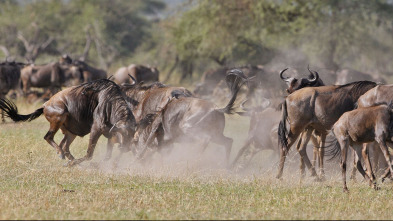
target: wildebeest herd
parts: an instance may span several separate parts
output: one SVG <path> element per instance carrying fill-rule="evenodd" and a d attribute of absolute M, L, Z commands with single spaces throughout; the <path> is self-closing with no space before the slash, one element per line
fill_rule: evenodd
<path fill-rule="evenodd" d="M 115 75 L 108 77 L 106 71 L 95 68 L 82 61 L 73 61 L 68 55 L 64 55 L 58 61 L 44 65 L 34 65 L 7 61 L 0 64 L 0 105 L 3 121 L 5 116 L 16 122 L 33 120 L 43 114 L 49 123 L 49 129 L 44 138 L 56 151 L 62 159 L 68 158 L 67 166 L 73 166 L 92 158 L 99 137 L 103 135 L 108 139 L 105 160 L 111 159 L 113 146 L 118 143 L 121 154 L 130 151 L 140 161 L 148 161 L 155 152 L 170 151 L 175 143 L 195 141 L 201 144 L 201 151 L 205 150 L 210 142 L 225 147 L 225 159 L 229 169 L 234 169 L 250 147 L 254 146 L 249 157 L 264 149 L 271 149 L 279 153 L 280 158 L 277 177 L 282 178 L 285 161 L 291 146 L 297 142 L 296 147 L 299 153 L 301 177 L 305 176 L 305 167 L 309 168 L 312 176 L 319 180 L 323 180 L 325 176 L 324 165 L 325 155 L 340 156 L 344 191 L 348 191 L 346 184 L 346 163 L 348 146 L 352 147 L 354 159 L 352 177 L 357 169 L 363 177 L 368 180 L 371 186 L 377 189 L 375 173 L 379 169 L 385 169 L 381 179 L 392 178 L 393 168 L 387 143 L 393 142 L 393 86 L 368 80 L 357 81 L 334 85 L 325 85 L 318 72 L 308 69 L 310 76 L 299 78 L 298 76 L 288 77 L 285 73 L 287 69 L 276 72 L 260 66 L 249 65 L 232 68 L 222 68 L 204 73 L 201 83 L 196 86 L 194 93 L 183 87 L 169 86 L 159 82 L 159 72 L 157 68 L 140 65 L 131 65 L 119 68 Z M 250 126 L 247 139 L 232 162 L 230 161 L 233 139 L 224 135 L 225 121 L 225 114 L 237 114 L 250 117 Z M 43 106 L 30 114 L 24 115 L 20 114 L 15 104 L 5 97 L 12 89 L 20 96 L 28 96 L 32 87 L 42 87 L 47 98 Z M 76 160 L 70 151 L 70 145 L 78 135 L 82 137 L 90 133 L 87 154 L 83 157 Z M 205 97 L 211 97 L 218 91 L 230 94 L 226 106 L 221 108 Z M 307 156 L 306 148 L 310 139 L 314 146 L 312 162 Z M 240 104 L 241 111 L 236 111 L 238 94 L 244 92 L 247 99 Z M 54 137 L 60 128 L 64 136 L 59 145 L 54 141 Z M 326 141 L 329 134 L 336 138 L 328 146 Z M 342 69 L 339 73 L 344 72 L 348 75 L 351 69 Z M 315 170 L 317 160 L 319 164 L 319 171 Z M 223 89 L 226 83 L 229 93 Z M 254 100 L 264 100 L 262 102 L 248 102 Z M 63 86 L 75 85 L 62 90 Z M 247 107 L 247 103 L 255 103 Z"/>

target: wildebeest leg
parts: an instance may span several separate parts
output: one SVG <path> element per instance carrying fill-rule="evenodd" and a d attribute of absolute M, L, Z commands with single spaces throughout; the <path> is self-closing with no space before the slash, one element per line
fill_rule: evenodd
<path fill-rule="evenodd" d="M 369 185 L 375 189 L 376 191 L 378 188 L 375 181 L 375 180 L 371 179 L 374 177 L 372 170 L 371 171 L 371 173 L 369 171 L 365 172 L 361 163 L 360 158 L 362 157 L 365 162 L 366 166 L 368 164 L 370 164 L 370 162 L 367 155 L 363 155 L 363 153 L 361 145 L 357 144 L 358 145 L 354 145 L 353 148 L 354 149 L 356 153 L 356 158 L 355 156 L 357 168 L 363 177 L 365 179 L 369 181 Z M 372 167 L 366 169 L 368 170 Z M 368 174 L 370 174 L 372 175 L 368 175 Z"/>
<path fill-rule="evenodd" d="M 45 140 L 55 149 L 62 159 L 65 159 L 64 153 L 62 149 L 56 144 L 54 140 L 54 136 L 64 121 L 63 117 L 59 116 L 60 117 L 53 117 L 48 119 L 52 120 L 54 121 L 50 121 L 50 128 L 46 135 L 44 137 Z"/>
<path fill-rule="evenodd" d="M 82 163 L 80 162 L 91 160 L 92 157 L 98 140 L 101 135 L 101 131 L 100 133 L 99 130 L 94 128 L 94 123 L 93 125 L 90 134 L 89 143 L 86 155 L 84 157 L 77 159 L 71 161 L 68 165 L 68 166 L 72 166 Z"/>
<path fill-rule="evenodd" d="M 371 186 L 375 188 L 373 189 L 377 189 L 376 185 L 375 178 L 370 161 L 368 148 L 367 143 L 364 143 L 362 149 L 362 156 L 365 163 L 365 165 L 367 169 L 367 174 L 369 179 L 370 185 Z"/>
<path fill-rule="evenodd" d="M 318 158 L 318 148 L 319 144 L 317 139 L 312 133 L 311 138 L 311 140 L 313 144 L 314 148 L 313 146 L 313 152 L 312 167 L 315 168 L 316 166 L 316 162 Z"/>
<path fill-rule="evenodd" d="M 358 171 L 357 168 L 356 156 L 356 152 L 352 149 L 351 148 L 352 158 L 352 170 L 350 178 L 350 180 L 356 181 L 356 172 Z"/>
<path fill-rule="evenodd" d="M 385 158 L 387 165 L 388 163 L 388 168 L 390 172 L 390 176 L 392 180 L 393 168 L 391 162 L 391 157 L 389 153 L 388 148 L 386 144 L 385 139 L 381 138 L 377 138 L 376 140 L 380 146 L 380 148 Z M 386 178 L 385 176 L 383 179 Z"/>
<path fill-rule="evenodd" d="M 306 149 L 306 147 L 310 139 L 312 131 L 314 131 L 311 129 L 307 129 L 306 131 L 302 133 L 302 139 L 301 137 L 302 142 L 296 147 L 299 149 L 297 149 L 299 153 L 301 158 L 300 159 L 301 165 L 300 163 L 301 177 L 303 179 L 305 175 L 305 165 L 309 168 L 311 169 L 312 176 L 316 176 L 315 168 L 313 168 L 310 161 L 307 156 Z"/>
<path fill-rule="evenodd" d="M 280 161 L 278 173 L 276 177 L 278 179 L 280 179 L 282 176 L 285 162 L 286 156 L 287 155 L 289 151 L 291 146 L 294 144 L 301 132 L 293 133 L 292 134 L 292 130 L 291 130 L 288 135 L 288 143 L 287 147 L 289 147 L 286 149 L 280 145 Z"/>
<path fill-rule="evenodd" d="M 233 168 L 239 159 L 248 148 L 250 145 L 252 141 L 252 139 L 247 139 L 246 143 L 243 146 L 239 151 L 237 155 L 231 165 L 231 168 Z"/>
<path fill-rule="evenodd" d="M 213 135 L 212 139 L 212 143 L 213 142 L 217 144 L 223 145 L 226 149 L 226 162 L 227 166 L 229 166 L 230 154 L 232 148 L 233 140 L 232 138 L 228 138 L 222 134 L 220 135 Z"/>
<path fill-rule="evenodd" d="M 341 151 L 341 164 L 340 164 L 342 171 L 343 190 L 345 192 L 349 192 L 346 183 L 346 166 L 347 152 L 349 143 L 347 139 L 339 138 L 337 138 L 340 145 Z"/>
<path fill-rule="evenodd" d="M 63 151 L 65 156 L 70 160 L 74 160 L 74 158 L 70 152 L 69 149 L 69 147 L 76 137 L 77 136 L 73 134 L 68 131 L 63 130 L 64 136 L 63 140 L 61 141 L 60 146 L 61 147 Z"/>
<path fill-rule="evenodd" d="M 324 160 L 325 145 L 326 139 L 327 134 L 326 133 L 322 133 L 320 136 L 320 140 L 319 144 L 320 144 L 318 152 L 319 162 L 319 171 L 320 169 L 319 178 L 320 180 L 324 180 L 325 179 L 324 164 L 323 160 Z"/>
<path fill-rule="evenodd" d="M 107 149 L 106 154 L 104 160 L 105 161 L 107 161 L 111 159 L 112 155 L 113 147 L 116 142 L 117 141 L 116 136 L 111 136 L 113 137 L 108 138 L 107 145 Z"/>

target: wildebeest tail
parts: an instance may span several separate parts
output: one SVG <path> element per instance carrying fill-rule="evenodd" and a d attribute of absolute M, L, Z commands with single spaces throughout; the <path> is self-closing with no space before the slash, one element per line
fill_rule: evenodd
<path fill-rule="evenodd" d="M 282 104 L 282 118 L 279 124 L 278 131 L 278 137 L 279 147 L 284 147 L 287 151 L 288 149 L 288 132 L 286 126 L 286 121 L 288 116 L 287 109 L 287 105 L 285 100 Z"/>
<path fill-rule="evenodd" d="M 241 87 L 251 79 L 246 77 L 245 76 L 241 70 L 235 69 L 231 69 L 233 70 L 230 70 L 226 77 L 226 82 L 231 91 L 232 96 L 228 103 L 224 108 L 220 109 L 218 109 L 218 111 L 229 114 L 233 114 L 234 112 L 234 104 Z"/>
<path fill-rule="evenodd" d="M 14 121 L 16 122 L 23 121 L 31 121 L 39 117 L 43 112 L 43 108 L 40 108 L 38 109 L 34 112 L 30 114 L 26 115 L 22 115 L 18 114 L 18 110 L 16 105 L 11 101 L 6 99 L 0 99 L 0 109 L 4 111 L 5 112 L 5 116 L 10 118 Z"/>
<path fill-rule="evenodd" d="M 335 135 L 333 130 L 331 130 L 334 136 L 334 139 L 332 140 L 330 145 L 325 145 L 325 148 L 328 148 L 325 151 L 325 155 L 331 157 L 327 160 L 330 161 L 334 159 L 339 156 L 341 156 L 341 148 L 339 143 Z"/>

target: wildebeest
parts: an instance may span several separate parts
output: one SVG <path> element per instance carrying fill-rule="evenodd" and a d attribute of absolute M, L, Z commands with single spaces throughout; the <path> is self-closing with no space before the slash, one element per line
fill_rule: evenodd
<path fill-rule="evenodd" d="M 159 81 L 159 72 L 157 68 L 155 67 L 147 67 L 149 66 L 131 64 L 127 67 L 122 67 L 118 69 L 114 75 L 114 81 L 119 84 L 126 83 L 128 83 L 133 84 L 132 79 L 128 76 L 131 75 L 136 81 L 135 83 L 143 82 L 148 83 L 155 82 Z"/>
<path fill-rule="evenodd" d="M 280 72 L 280 78 L 287 83 L 288 87 L 286 90 L 288 93 L 289 94 L 293 93 L 295 91 L 305 87 L 314 87 L 323 86 L 325 85 L 321 79 L 320 80 L 319 75 L 316 71 L 312 72 L 308 67 L 308 69 L 310 73 L 308 77 L 309 78 L 302 78 L 298 79 L 295 77 L 284 77 L 283 74 L 288 68 L 286 68 Z"/>
<path fill-rule="evenodd" d="M 20 90 L 20 71 L 23 67 L 25 64 L 17 62 L 4 62 L 0 63 L 0 98 L 4 98 L 8 93 L 12 89 L 16 90 Z"/>
<path fill-rule="evenodd" d="M 73 63 L 75 66 L 79 67 L 80 71 L 82 72 L 83 80 L 85 83 L 90 82 L 96 80 L 103 79 L 107 78 L 107 74 L 106 71 L 99 69 L 93 67 L 87 64 L 86 62 L 78 60 L 74 60 Z"/>
<path fill-rule="evenodd" d="M 145 121 L 149 122 L 149 114 L 152 114 L 162 110 L 171 99 L 175 98 L 192 96 L 191 92 L 183 87 L 177 87 L 167 86 L 159 82 L 155 82 L 147 86 L 143 85 L 143 83 L 133 84 L 123 84 L 120 86 L 128 101 L 132 110 L 137 124 L 144 124 Z M 113 143 L 108 143 L 108 146 L 106 155 L 106 159 L 111 158 L 114 141 Z M 139 125 L 134 137 L 135 141 L 138 141 L 139 135 L 143 129 Z M 130 149 L 135 153 L 135 149 Z"/>
<path fill-rule="evenodd" d="M 389 103 L 393 102 L 393 85 L 391 84 L 389 85 L 379 85 L 371 89 L 364 94 L 360 97 L 359 98 L 357 104 L 358 108 L 370 107 L 375 105 L 384 104 L 388 105 Z M 364 144 L 371 146 L 367 148 L 364 148 L 364 150 L 370 150 L 370 151 L 373 156 L 372 160 L 373 164 L 372 164 L 377 170 L 381 168 L 385 168 L 387 166 L 384 162 L 384 159 L 382 159 L 382 153 L 377 145 L 375 145 L 373 143 L 369 144 Z"/>
<path fill-rule="evenodd" d="M 260 151 L 266 149 L 270 149 L 278 153 L 278 150 L 276 145 L 277 141 L 277 126 L 280 120 L 280 112 L 274 108 L 268 107 L 271 102 L 267 102 L 257 107 L 247 108 L 243 107 L 243 103 L 241 108 L 245 111 L 240 114 L 250 116 L 250 123 L 249 127 L 248 136 L 244 144 L 236 156 L 231 166 L 234 167 L 244 153 L 246 153 L 251 145 L 255 146 L 254 147 L 249 155 L 248 164 L 254 156 Z M 245 168 L 248 165 L 244 165 Z"/>
<path fill-rule="evenodd" d="M 263 91 L 257 96 L 262 96 L 268 98 L 278 97 L 285 89 L 281 82 L 277 77 L 277 72 L 274 72 L 262 66 L 258 65 L 244 65 L 246 66 L 235 67 L 243 72 L 245 76 L 249 78 L 253 78 L 253 80 L 248 82 L 247 97 L 252 98 L 256 89 L 260 89 Z M 223 80 L 228 70 L 233 69 L 228 67 L 222 67 L 217 69 L 204 72 L 200 83 L 198 83 L 194 91 L 194 95 L 201 97 L 211 99 L 211 95 L 221 87 L 224 88 Z"/>
<path fill-rule="evenodd" d="M 302 136 L 302 144 L 298 146 L 298 150 L 301 156 L 301 170 L 302 178 L 304 175 L 305 163 L 308 168 L 311 168 L 311 175 L 316 176 L 315 168 L 311 167 L 311 163 L 307 156 L 305 148 L 311 136 L 312 130 L 316 131 L 321 138 L 320 147 L 324 149 L 327 133 L 342 114 L 355 108 L 355 104 L 358 98 L 367 91 L 377 85 L 375 82 L 365 81 L 360 81 L 344 85 L 339 85 L 315 87 L 308 87 L 295 91 L 286 98 L 283 104 L 282 111 L 282 119 L 279 124 L 278 135 L 279 139 L 280 159 L 280 163 L 277 178 L 281 178 L 283 171 L 286 156 L 290 148 L 302 132 L 307 128 L 306 132 Z M 286 126 L 287 120 L 290 127 L 288 132 Z M 323 169 L 323 158 L 320 162 Z"/>
<path fill-rule="evenodd" d="M 118 85 L 111 81 L 106 79 L 102 79 L 96 81 L 65 89 L 52 96 L 50 100 L 44 103 L 43 106 L 32 113 L 27 115 L 20 115 L 16 106 L 11 101 L 4 99 L 0 99 L 0 108 L 6 112 L 6 115 L 16 122 L 23 121 L 31 121 L 43 114 L 50 123 L 50 128 L 44 138 L 60 155 L 64 160 L 64 155 L 70 160 L 68 165 L 71 166 L 92 158 L 95 147 L 99 137 L 103 135 L 108 138 L 116 136 L 121 145 L 122 149 L 129 150 L 130 141 L 134 134 L 136 125 L 134 117 Z M 83 158 L 78 159 L 74 159 L 69 150 L 70 145 L 76 136 L 84 136 L 90 133 L 90 138 L 87 153 Z M 63 132 L 64 137 L 60 143 L 60 145 L 56 144 L 53 138 L 59 129 Z"/>
<path fill-rule="evenodd" d="M 17 90 L 18 93 L 21 93 L 20 82 L 20 70 L 25 64 L 17 62 L 2 62 L 4 63 L 0 63 L 0 98 L 4 98 L 8 94 L 10 90 Z M 2 111 L 1 116 L 3 123 L 4 121 L 4 115 Z"/>
<path fill-rule="evenodd" d="M 377 106 L 367 107 L 357 109 L 344 113 L 333 126 L 334 133 L 337 139 L 339 145 L 335 146 L 339 151 L 341 147 L 341 164 L 343 184 L 343 190 L 348 191 L 346 183 L 346 162 L 348 146 L 350 145 L 357 153 L 357 167 L 359 171 L 364 177 L 369 179 L 371 185 L 375 188 L 377 188 L 374 175 L 371 166 L 369 159 L 367 155 L 367 151 L 362 150 L 362 146 L 359 144 L 376 141 L 378 143 L 388 165 L 388 169 L 383 178 L 384 179 L 389 173 L 393 175 L 393 168 L 391 163 L 391 159 L 386 142 L 393 142 L 393 114 L 391 105 L 382 104 Z M 364 171 L 360 161 L 362 155 L 367 169 L 367 175 Z"/>
<path fill-rule="evenodd" d="M 258 152 L 265 148 L 270 149 L 277 150 L 277 148 L 273 148 L 273 143 L 276 143 L 277 139 L 277 126 L 280 120 L 279 112 L 275 109 L 271 108 L 264 109 L 264 105 L 256 107 L 248 108 L 244 108 L 242 104 L 244 112 L 238 113 L 242 115 L 250 115 L 250 125 L 249 130 L 248 137 L 245 143 L 239 152 L 232 164 L 233 167 L 244 152 L 248 149 L 250 145 L 254 145 L 255 148 L 251 154 L 251 158 Z M 290 94 L 295 91 L 305 87 L 313 87 L 324 86 L 323 81 L 319 78 L 319 74 L 315 71 L 313 72 L 308 68 L 310 74 L 308 78 L 302 78 L 298 79 L 295 77 L 284 77 L 283 74 L 288 68 L 286 68 L 279 73 L 280 78 L 287 83 L 288 87 L 286 91 Z M 322 152 L 317 150 L 318 144 L 314 135 L 312 138 L 315 147 L 314 150 L 314 159 L 317 159 L 317 156 Z M 315 161 L 313 161 L 313 168 L 315 165 Z"/>
<path fill-rule="evenodd" d="M 226 78 L 229 86 L 231 88 L 232 96 L 227 105 L 223 108 L 219 108 L 212 102 L 193 97 L 181 97 L 177 99 L 172 99 L 155 117 L 148 131 L 148 135 L 143 138 L 145 142 L 143 147 L 140 151 L 140 156 L 142 159 L 148 145 L 157 137 L 157 133 L 161 127 L 163 132 L 162 140 L 159 138 L 158 149 L 167 148 L 164 146 L 170 146 L 174 143 L 181 142 L 185 140 L 189 141 L 191 140 L 203 143 L 203 151 L 207 146 L 211 142 L 224 146 L 226 149 L 226 160 L 228 164 L 233 141 L 233 139 L 226 137 L 223 133 L 225 125 L 225 117 L 224 113 L 228 114 L 233 113 L 233 106 L 241 86 L 248 80 L 241 77 L 241 70 L 234 69 L 230 70 Z"/>
<path fill-rule="evenodd" d="M 68 64 L 61 64 L 58 62 L 54 62 L 44 65 L 29 65 L 25 67 L 21 70 L 21 78 L 23 89 L 24 94 L 27 94 L 30 90 L 31 87 L 48 88 L 53 94 L 57 92 L 66 82 L 72 80 L 76 80 L 79 84 L 82 80 L 82 76 L 80 70 L 76 66 Z"/>

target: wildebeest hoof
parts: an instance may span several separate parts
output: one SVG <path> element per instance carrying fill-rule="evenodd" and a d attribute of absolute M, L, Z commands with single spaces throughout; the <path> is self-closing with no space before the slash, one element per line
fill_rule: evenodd
<path fill-rule="evenodd" d="M 65 158 L 65 154 L 64 153 L 60 153 L 59 156 L 60 158 L 64 160 Z"/>
<path fill-rule="evenodd" d="M 62 165 L 65 167 L 72 167 L 73 166 L 72 163 L 74 161 L 70 160 L 66 163 Z"/>

